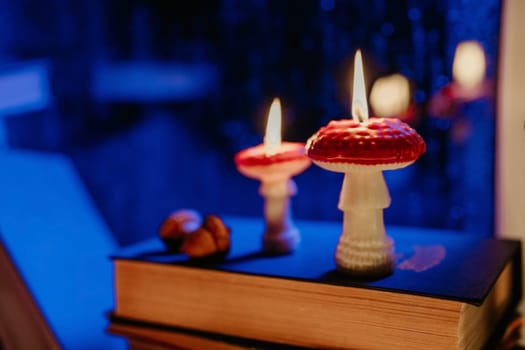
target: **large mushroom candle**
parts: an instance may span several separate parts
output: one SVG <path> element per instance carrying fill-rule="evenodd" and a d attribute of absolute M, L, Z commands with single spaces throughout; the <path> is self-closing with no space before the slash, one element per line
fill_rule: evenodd
<path fill-rule="evenodd" d="M 343 227 L 335 255 L 336 265 L 339 271 L 352 275 L 366 277 L 377 277 L 390 274 L 394 266 L 394 243 L 386 234 L 383 221 L 383 209 L 388 207 L 391 201 L 382 171 L 405 167 L 414 162 L 426 149 L 425 143 L 416 131 L 398 119 L 388 118 L 368 118 L 368 112 L 361 55 L 359 50 L 355 55 L 354 70 L 354 84 L 352 104 L 352 119 L 333 120 L 319 130 L 307 141 L 306 152 L 315 164 L 329 171 L 341 172 L 345 174 L 339 200 L 338 207 L 344 214 Z"/>
<path fill-rule="evenodd" d="M 281 142 L 281 110 L 280 101 L 276 98 L 271 105 L 268 118 L 264 143 L 241 151 L 233 158 L 240 173 L 248 177 L 262 181 L 258 191 L 265 200 L 264 205 L 265 231 L 263 237 L 263 251 L 272 254 L 283 254 L 291 252 L 300 243 L 300 236 L 299 231 L 293 223 L 290 209 L 289 198 L 297 192 L 296 186 L 291 177 L 302 173 L 311 163 L 310 159 L 305 155 L 305 143 L 293 142 Z"/>

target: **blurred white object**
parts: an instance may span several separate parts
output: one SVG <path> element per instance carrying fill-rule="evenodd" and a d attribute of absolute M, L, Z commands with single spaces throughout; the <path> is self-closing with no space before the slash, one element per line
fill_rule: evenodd
<path fill-rule="evenodd" d="M 525 55 L 525 42 L 522 37 L 525 30 L 525 23 L 522 19 L 522 15 L 525 11 L 525 2 L 517 0 L 504 1 L 502 22 L 501 49 L 500 56 L 497 122 L 497 151 L 496 204 L 496 213 L 497 235 L 524 239 L 525 235 L 525 217 L 523 213 L 525 206 L 525 143 L 525 99 L 523 95 L 525 88 L 525 66 L 523 62 Z"/>
<path fill-rule="evenodd" d="M 456 48 L 453 64 L 453 74 L 454 80 L 464 88 L 468 89 L 475 88 L 482 83 L 485 78 L 486 68 L 486 60 L 484 51 L 481 45 L 475 41 L 465 41 L 458 44 Z"/>
<path fill-rule="evenodd" d="M 395 117 L 405 112 L 409 105 L 410 99 L 410 87 L 408 79 L 402 75 L 398 74 L 393 74 L 393 75 L 382 77 L 376 80 L 372 87 L 370 95 L 370 102 L 371 106 L 374 111 L 375 116 L 380 117 Z"/>
<path fill-rule="evenodd" d="M 499 72 L 496 139 L 497 144 L 496 167 L 496 234 L 501 237 L 508 237 L 523 240 L 525 236 L 525 217 L 524 213 L 525 203 L 525 136 L 525 99 L 522 94 L 525 89 L 525 66 L 522 61 L 525 56 L 525 42 L 522 37 L 525 30 L 525 22 L 522 18 L 525 11 L 525 1 L 517 0 L 508 0 L 503 3 L 503 11 L 501 25 L 500 61 Z M 520 310 L 523 314 L 525 304 L 521 304 Z M 524 344 L 523 339 L 519 343 Z M 522 326 L 522 334 L 524 330 Z"/>

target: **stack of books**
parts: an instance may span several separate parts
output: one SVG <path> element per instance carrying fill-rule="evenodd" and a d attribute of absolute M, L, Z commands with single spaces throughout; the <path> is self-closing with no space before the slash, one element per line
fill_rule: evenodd
<path fill-rule="evenodd" d="M 441 231 L 389 227 L 388 232 L 395 240 L 397 257 L 396 268 L 392 275 L 378 280 L 361 280 L 342 275 L 335 270 L 334 253 L 340 231 L 339 224 L 307 222 L 299 223 L 303 240 L 299 249 L 291 255 L 269 256 L 260 253 L 261 225 L 258 220 L 231 218 L 224 220 L 232 229 L 232 250 L 224 260 L 189 260 L 185 256 L 167 253 L 159 239 L 153 238 L 113 255 L 114 270 L 115 307 L 111 314 L 108 332 L 127 337 L 132 349 L 160 349 L 169 348 L 200 349 L 295 348 L 374 349 L 470 349 L 492 348 L 501 343 L 505 333 L 514 335 L 521 318 L 516 316 L 516 309 L 521 297 L 521 247 L 518 241 L 490 239 Z"/>

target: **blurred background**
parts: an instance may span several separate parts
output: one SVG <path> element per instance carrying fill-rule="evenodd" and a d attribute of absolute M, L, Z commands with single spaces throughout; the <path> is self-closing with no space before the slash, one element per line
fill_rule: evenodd
<path fill-rule="evenodd" d="M 498 56 L 501 3 L 497 0 L 363 1 L 323 0 L 285 1 L 270 0 L 174 1 L 151 0 L 71 1 L 0 0 L 0 140 L 6 151 L 15 149 L 62 153 L 70 158 L 119 244 L 124 246 L 154 235 L 163 219 L 172 211 L 183 207 L 221 215 L 263 216 L 257 182 L 239 175 L 232 160 L 238 150 L 261 143 L 270 102 L 280 96 L 283 107 L 283 140 L 303 142 L 329 120 L 350 117 L 351 83 L 355 49 L 362 49 L 372 115 L 401 118 L 420 132 L 427 144 L 427 153 L 409 168 L 385 173 L 393 203 L 385 212 L 385 223 L 448 229 L 488 236 L 494 231 L 494 178 L 495 104 L 493 92 Z M 313 166 L 296 178 L 299 194 L 292 199 L 295 219 L 337 220 L 342 217 L 336 206 L 343 176 Z"/>

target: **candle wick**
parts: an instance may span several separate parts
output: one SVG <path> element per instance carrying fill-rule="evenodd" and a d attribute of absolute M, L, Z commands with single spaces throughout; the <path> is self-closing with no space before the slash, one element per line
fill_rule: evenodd
<path fill-rule="evenodd" d="M 361 103 L 358 101 L 354 101 L 352 108 L 352 115 L 355 121 L 360 122 L 358 123 L 363 123 L 365 122 L 367 118 L 365 116 L 364 110 Z"/>

